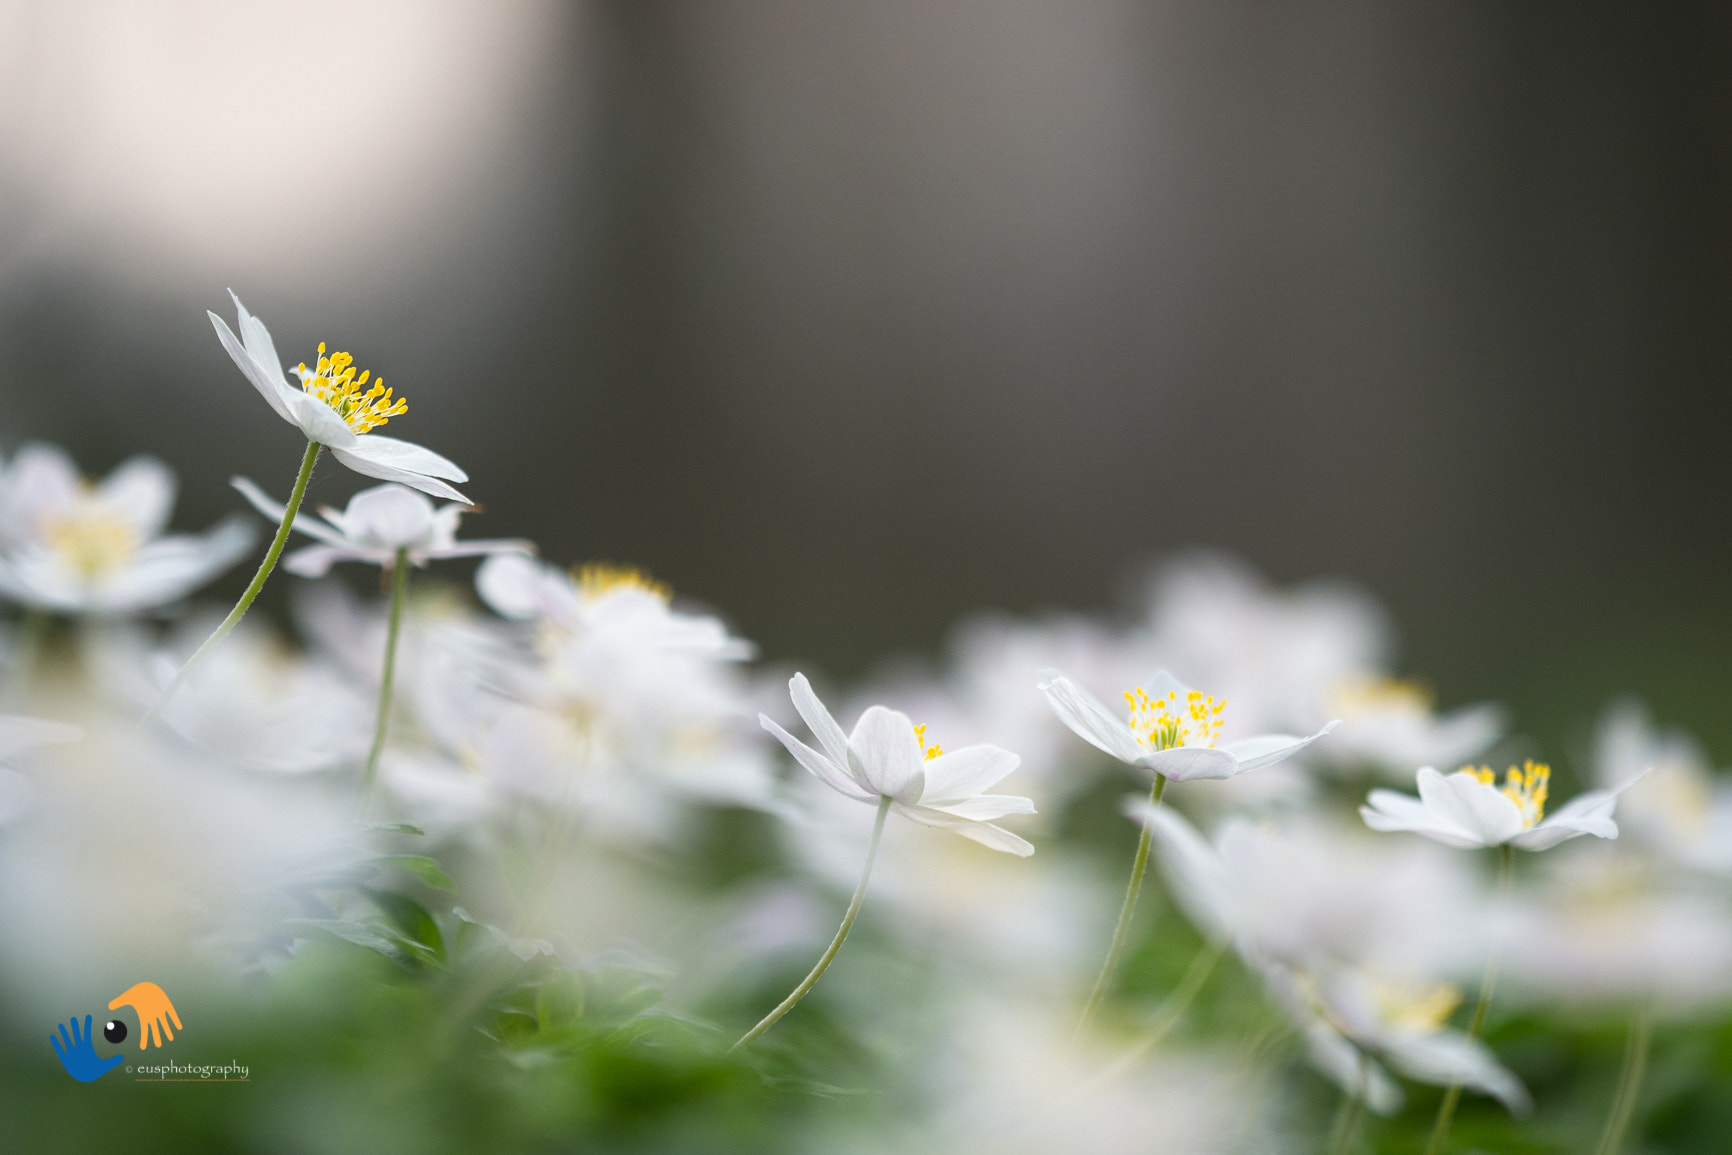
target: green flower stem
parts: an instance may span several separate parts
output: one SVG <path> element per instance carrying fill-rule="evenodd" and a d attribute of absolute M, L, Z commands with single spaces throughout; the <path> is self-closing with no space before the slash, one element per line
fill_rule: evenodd
<path fill-rule="evenodd" d="M 401 547 L 396 551 L 392 572 L 392 591 L 375 732 L 364 774 L 362 793 L 363 809 L 369 804 L 376 780 L 379 762 L 385 745 L 393 697 L 394 675 L 402 617 L 409 581 L 409 562 L 406 548 Z"/>
<path fill-rule="evenodd" d="M 323 446 L 317 442 L 309 442 L 282 521 L 267 553 L 254 577 L 235 606 L 224 620 L 182 666 L 140 724 L 148 724 L 164 709 L 197 663 L 236 627 L 262 589 L 280 557 L 305 494 L 316 461 Z"/>
<path fill-rule="evenodd" d="M 1630 1025 L 1619 1083 L 1597 1150 L 1597 1155 L 1616 1155 L 1622 1145 L 1643 1080 L 1652 1032 L 1652 1011 L 1644 1008 L 1635 1015 Z"/>
<path fill-rule="evenodd" d="M 1126 894 L 1106 959 L 1078 1022 L 1077 1032 L 1079 1036 L 1086 1032 L 1103 1000 L 1124 949 L 1146 871 L 1152 837 L 1152 824 L 1145 817 L 1133 862 Z M 1150 806 L 1159 806 L 1168 780 L 1157 772 L 1150 794 Z"/>
<path fill-rule="evenodd" d="M 749 1044 L 765 1032 L 797 1004 L 814 986 L 836 956 L 855 922 L 863 901 L 892 799 L 884 795 L 880 800 L 866 860 L 861 877 L 837 934 L 808 976 L 774 1009 L 728 1050 L 730 1054 Z"/>
<path fill-rule="evenodd" d="M 1439 1155 L 1444 1150 L 1452 1120 L 1461 1095 L 1462 1085 L 1454 1082 L 1445 1091 L 1424 1155 Z M 1494 943 L 1489 953 L 1478 999 L 1468 1032 L 1469 1038 L 1476 1039 L 1480 1036 L 1495 986 L 1500 960 L 1499 944 Z M 1507 895 L 1510 886 L 1515 848 L 1506 843 L 1500 847 L 1501 856 L 1498 883 L 1498 894 L 1500 898 Z"/>

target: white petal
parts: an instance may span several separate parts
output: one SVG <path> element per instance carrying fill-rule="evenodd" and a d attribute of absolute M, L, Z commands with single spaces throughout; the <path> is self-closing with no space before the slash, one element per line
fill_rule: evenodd
<path fill-rule="evenodd" d="M 359 438 L 337 412 L 324 402 L 309 394 L 296 389 L 286 394 L 283 399 L 293 421 L 310 440 L 318 442 L 334 450 L 352 448 Z"/>
<path fill-rule="evenodd" d="M 413 473 L 460 482 L 468 481 L 468 475 L 457 465 L 441 455 L 414 443 L 379 434 L 366 434 L 358 437 L 349 452 L 378 464 Z"/>
<path fill-rule="evenodd" d="M 1421 800 L 1437 817 L 1479 839 L 1482 845 L 1499 846 L 1524 830 L 1520 811 L 1516 804 L 1495 787 L 1481 782 L 1470 773 L 1458 771 L 1446 776 L 1427 766 L 1418 772 L 1417 781 Z"/>
<path fill-rule="evenodd" d="M 433 526 L 434 506 L 427 497 L 402 485 L 388 484 L 363 490 L 352 497 L 346 506 L 343 522 L 347 535 L 364 543 L 388 549 L 405 548 L 428 541 Z"/>
<path fill-rule="evenodd" d="M 961 818 L 939 811 L 915 805 L 897 803 L 892 808 L 909 819 L 922 824 L 952 831 L 991 849 L 1027 858 L 1034 853 L 1034 846 L 1020 837 L 995 825 Z"/>
<path fill-rule="evenodd" d="M 501 616 L 516 620 L 530 620 L 540 616 L 546 611 L 542 587 L 545 581 L 542 564 L 523 556 L 512 554 L 501 554 L 490 558 L 478 567 L 474 580 L 477 593 L 488 606 Z"/>
<path fill-rule="evenodd" d="M 1226 779 L 1238 772 L 1239 766 L 1235 759 L 1224 750 L 1204 747 L 1176 747 L 1160 751 L 1146 751 L 1136 760 L 1136 764 L 1174 781 L 1201 779 Z"/>
<path fill-rule="evenodd" d="M 44 515 L 66 510 L 75 505 L 81 492 L 82 478 L 76 465 L 61 447 L 34 441 L 22 446 L 0 480 L 0 547 L 17 548 L 38 540 Z"/>
<path fill-rule="evenodd" d="M 233 565 L 253 545 L 254 525 L 244 520 L 227 520 L 201 536 L 175 535 L 160 538 L 139 549 L 126 569 L 112 577 L 90 595 L 88 603 L 92 610 L 105 613 L 126 613 L 167 604 L 183 596 Z"/>
<path fill-rule="evenodd" d="M 129 459 L 114 469 L 96 489 L 95 499 L 104 511 L 135 528 L 143 540 L 154 538 L 166 528 L 175 501 L 176 485 L 174 473 L 165 463 L 153 457 L 141 455 Z"/>
<path fill-rule="evenodd" d="M 1126 809 L 1131 816 L 1148 824 L 1152 831 L 1161 865 L 1175 899 L 1204 933 L 1216 942 L 1228 941 L 1241 933 L 1241 912 L 1234 900 L 1226 869 L 1218 854 L 1187 821 L 1170 808 L 1150 806 L 1146 798 L 1137 798 Z"/>
<path fill-rule="evenodd" d="M 1220 748 L 1232 755 L 1238 763 L 1235 773 L 1241 773 L 1275 764 L 1298 752 L 1331 732 L 1340 725 L 1340 720 L 1330 722 L 1317 732 L 1303 739 L 1285 735 L 1266 735 L 1224 743 Z"/>
<path fill-rule="evenodd" d="M 822 782 L 848 797 L 865 802 L 875 802 L 877 797 L 864 791 L 839 767 L 830 760 L 794 737 L 767 716 L 760 714 L 760 724 L 781 742 L 802 766 Z"/>
<path fill-rule="evenodd" d="M 280 524 L 287 511 L 287 506 L 271 500 L 256 484 L 246 477 L 237 475 L 230 478 L 230 483 L 259 513 L 272 522 Z M 292 528 L 331 545 L 343 546 L 348 544 L 343 535 L 315 519 L 303 516 L 298 511 Z"/>
<path fill-rule="evenodd" d="M 536 552 L 535 543 L 526 539 L 476 539 L 444 546 L 426 549 L 411 549 L 410 557 L 417 564 L 423 564 L 428 560 L 482 556 L 507 553 L 533 557 Z"/>
<path fill-rule="evenodd" d="M 395 481 L 433 495 L 459 501 L 468 502 L 467 497 L 450 485 L 440 480 L 391 465 L 385 464 L 354 452 L 354 446 L 343 448 L 331 446 L 332 453 L 342 464 L 361 474 L 389 481 Z"/>
<path fill-rule="evenodd" d="M 1418 798 L 1386 789 L 1376 789 L 1371 792 L 1368 801 L 1370 805 L 1360 807 L 1360 813 L 1369 828 L 1382 832 L 1409 832 L 1418 833 L 1449 845 L 1464 848 L 1475 848 L 1485 845 L 1477 836 L 1443 819 L 1431 811 Z"/>
<path fill-rule="evenodd" d="M 832 761 L 843 767 L 849 766 L 847 739 L 842 729 L 818 697 L 803 673 L 797 672 L 789 681 L 790 696 L 794 707 Z"/>
<path fill-rule="evenodd" d="M 906 714 L 881 706 L 872 706 L 863 713 L 848 740 L 851 775 L 861 784 L 877 794 L 910 804 L 918 802 L 923 785 L 923 755 L 911 721 Z"/>
<path fill-rule="evenodd" d="M 345 561 L 359 561 L 381 566 L 389 565 L 394 559 L 394 551 L 366 547 L 353 544 L 308 546 L 289 553 L 283 560 L 284 568 L 295 575 L 308 578 L 317 578 L 325 576 L 333 564 Z"/>
<path fill-rule="evenodd" d="M 1037 686 L 1061 721 L 1083 739 L 1114 758 L 1133 764 L 1147 752 L 1126 723 L 1112 713 L 1084 689 L 1056 670 L 1042 670 Z"/>
<path fill-rule="evenodd" d="M 923 800 L 918 804 L 923 808 L 939 810 L 956 817 L 979 821 L 991 821 L 1012 814 L 1033 814 L 1037 812 L 1031 799 L 1017 796 L 980 794 L 948 804 L 936 805 Z"/>
<path fill-rule="evenodd" d="M 270 374 L 254 360 L 222 319 L 213 312 L 206 311 L 221 342 L 231 358 L 280 418 L 292 424 L 299 424 L 289 410 L 286 394 L 289 388 L 286 381 L 274 382 Z M 276 377 L 281 380 L 280 362 L 276 370 Z M 242 317 L 247 316 L 242 309 Z"/>
<path fill-rule="evenodd" d="M 1518 1078 L 1500 1063 L 1490 1049 L 1480 1042 L 1454 1030 L 1441 1030 L 1423 1034 L 1403 1034 L 1382 1040 L 1382 1050 L 1392 1065 L 1401 1073 L 1418 1081 L 1438 1086 L 1448 1086 L 1456 1083 L 1499 1099 L 1514 1115 L 1525 1115 L 1532 1107 L 1531 1099 Z"/>
<path fill-rule="evenodd" d="M 970 798 L 991 787 L 1015 770 L 1021 762 L 1017 755 L 989 745 L 979 745 L 948 752 L 926 762 L 924 791 L 919 800 L 923 805 L 942 806 Z"/>
<path fill-rule="evenodd" d="M 1617 839 L 1619 831 L 1613 816 L 1618 797 L 1648 774 L 1647 768 L 1614 789 L 1584 792 L 1514 841 L 1524 849 L 1540 850 L 1579 834 L 1592 834 L 1605 839 Z"/>

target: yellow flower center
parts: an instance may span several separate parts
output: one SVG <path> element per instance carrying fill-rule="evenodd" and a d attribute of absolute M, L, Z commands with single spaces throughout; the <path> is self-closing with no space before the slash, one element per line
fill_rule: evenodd
<path fill-rule="evenodd" d="M 132 558 L 141 543 L 135 527 L 98 508 L 86 506 L 73 513 L 48 520 L 43 527 L 46 540 L 71 570 L 88 582 L 122 567 Z"/>
<path fill-rule="evenodd" d="M 665 603 L 670 600 L 672 590 L 665 584 L 654 580 L 641 570 L 604 563 L 592 563 L 577 567 L 572 574 L 586 603 L 598 601 L 614 594 L 630 590 L 646 593 Z"/>
<path fill-rule="evenodd" d="M 1151 698 L 1142 687 L 1123 694 L 1130 708 L 1129 725 L 1141 743 L 1154 751 L 1184 746 L 1212 747 L 1219 735 L 1224 720 L 1222 716 L 1226 702 L 1194 690 L 1186 692 L 1184 703 L 1178 700 L 1178 691 L 1170 691 L 1163 697 Z"/>
<path fill-rule="evenodd" d="M 1434 697 L 1430 690 L 1415 682 L 1390 678 L 1376 678 L 1348 682 L 1337 688 L 1334 697 L 1340 713 L 1349 716 L 1371 713 L 1402 713 L 1424 715 L 1429 714 L 1434 704 Z"/>
<path fill-rule="evenodd" d="M 1548 765 L 1530 760 L 1526 760 L 1523 768 L 1509 767 L 1501 791 L 1520 811 L 1524 828 L 1532 828 L 1542 819 L 1548 794 L 1550 770 Z M 1483 766 L 1476 768 L 1469 766 L 1462 768 L 1485 785 L 1495 785 L 1495 775 L 1489 767 Z"/>
<path fill-rule="evenodd" d="M 924 754 L 924 759 L 930 761 L 942 755 L 943 751 L 941 746 L 935 742 L 929 746 L 925 736 L 926 724 L 914 725 L 914 733 Z"/>
<path fill-rule="evenodd" d="M 1451 984 L 1407 981 L 1373 980 L 1372 986 L 1380 1017 L 1388 1024 L 1402 1030 L 1423 1033 L 1433 1033 L 1444 1026 L 1461 1003 L 1461 992 Z"/>
<path fill-rule="evenodd" d="M 303 390 L 327 404 L 359 435 L 388 423 L 389 418 L 407 412 L 407 399 L 393 397 L 393 391 L 385 387 L 382 379 L 375 379 L 369 388 L 370 371 L 362 370 L 357 378 L 352 356 L 344 351 L 326 355 L 326 343 L 320 342 L 316 369 L 309 371 L 304 362 L 296 366 Z"/>

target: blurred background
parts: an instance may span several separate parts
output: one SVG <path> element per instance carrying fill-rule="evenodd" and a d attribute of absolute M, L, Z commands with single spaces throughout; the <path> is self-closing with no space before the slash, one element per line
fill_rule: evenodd
<path fill-rule="evenodd" d="M 1107 608 L 1151 557 L 1194 545 L 1230 548 L 1281 581 L 1342 575 L 1386 599 L 1404 632 L 1404 662 L 1452 702 L 1500 697 L 1545 745 L 1582 733 L 1610 694 L 1632 690 L 1731 755 L 1727 360 L 1732 299 L 1732 16 L 1720 5 L 989 2 L 427 3 L 136 4 L 0 2 L 0 449 L 37 437 L 63 443 L 92 474 L 140 450 L 164 456 L 183 479 L 177 525 L 197 528 L 242 505 L 225 480 L 242 471 L 285 493 L 302 447 L 237 374 L 203 316 L 237 290 L 292 364 L 328 340 L 411 399 L 389 431 L 458 459 L 488 513 L 470 532 L 535 537 L 553 561 L 632 561 L 724 612 L 771 657 L 851 676 L 898 652 L 936 653 L 952 623 L 974 609 Z M 312 495 L 339 504 L 359 479 L 326 465 Z M 245 565 L 211 596 L 238 593 Z"/>

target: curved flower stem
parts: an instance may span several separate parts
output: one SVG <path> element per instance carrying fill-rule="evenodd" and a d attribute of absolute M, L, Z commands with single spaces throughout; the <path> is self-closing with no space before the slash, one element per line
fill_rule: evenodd
<path fill-rule="evenodd" d="M 1107 956 L 1078 1022 L 1076 1032 L 1079 1037 L 1087 1030 L 1105 995 L 1126 943 L 1146 870 L 1152 837 L 1152 825 L 1145 818 L 1135 854 L 1125 897 Z M 1150 806 L 1159 806 L 1168 780 L 1157 772 L 1150 794 Z"/>
<path fill-rule="evenodd" d="M 267 553 L 254 577 L 231 612 L 181 667 L 159 697 L 156 703 L 140 722 L 141 726 L 149 723 L 163 710 L 197 663 L 236 627 L 262 589 L 280 557 L 311 477 L 315 463 L 323 446 L 317 442 L 309 442 L 281 523 Z"/>
<path fill-rule="evenodd" d="M 729 1050 L 730 1055 L 758 1038 L 790 1010 L 810 991 L 837 955 L 860 910 L 871 873 L 892 799 L 884 795 L 880 800 L 866 860 L 860 880 L 837 934 L 808 976 L 773 1010 L 734 1044 Z"/>
<path fill-rule="evenodd" d="M 1645 1007 L 1632 1017 L 1618 1087 L 1599 1143 L 1596 1149 L 1597 1155 L 1616 1155 L 1622 1145 L 1643 1080 L 1652 1031 L 1652 1012 Z"/>
<path fill-rule="evenodd" d="M 364 774 L 362 793 L 363 811 L 370 802 L 376 779 L 378 766 L 384 748 L 393 697 L 394 675 L 401 623 L 409 580 L 409 563 L 406 548 L 400 547 L 395 554 L 392 573 L 392 592 L 375 732 Z"/>
<path fill-rule="evenodd" d="M 1425 1155 L 1439 1155 L 1444 1149 L 1455 1110 L 1459 1101 L 1462 1088 L 1460 1083 L 1453 1083 L 1446 1090 L 1425 1149 Z M 1495 986 L 1500 960 L 1499 944 L 1495 941 L 1489 953 L 1478 999 L 1468 1032 L 1470 1040 L 1480 1036 Z M 1500 847 L 1501 856 L 1497 892 L 1501 900 L 1507 894 L 1510 886 L 1513 863 L 1514 848 L 1506 843 Z"/>

